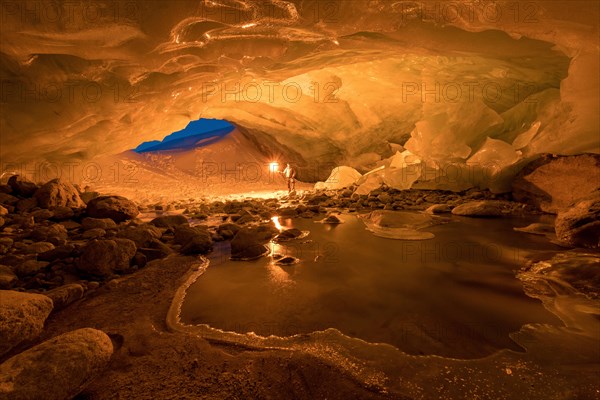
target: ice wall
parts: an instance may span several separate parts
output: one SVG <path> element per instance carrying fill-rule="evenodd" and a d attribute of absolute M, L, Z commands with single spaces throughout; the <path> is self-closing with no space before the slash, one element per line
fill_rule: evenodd
<path fill-rule="evenodd" d="M 52 18 L 42 2 L 31 2 L 30 11 L 18 2 L 3 8 L 0 47 L 0 69 L 2 83 L 0 154 L 4 169 L 39 163 L 93 160 L 98 155 L 119 153 L 144 141 L 157 140 L 199 118 L 221 118 L 237 124 L 255 146 L 296 163 L 306 178 L 326 180 L 334 165 L 348 165 L 363 173 L 383 165 L 401 143 L 430 170 L 472 167 L 476 162 L 512 166 L 513 153 L 497 140 L 512 146 L 523 160 L 544 152 L 567 154 L 598 150 L 598 6 L 592 2 L 497 2 L 492 6 L 471 2 L 441 2 L 333 1 L 328 2 L 235 0 L 164 2 L 130 1 L 127 6 L 98 0 L 93 11 L 75 5 Z"/>

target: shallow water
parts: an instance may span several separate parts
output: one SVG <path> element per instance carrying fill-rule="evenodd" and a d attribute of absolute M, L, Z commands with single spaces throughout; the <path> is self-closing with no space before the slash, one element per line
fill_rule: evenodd
<path fill-rule="evenodd" d="M 299 263 L 289 266 L 276 266 L 272 256 L 249 262 L 229 261 L 227 245 L 216 250 L 206 271 L 190 287 L 181 308 L 181 322 L 188 324 L 206 324 L 219 330 L 243 333 L 252 332 L 265 337 L 271 335 L 281 337 L 335 328 L 345 336 L 361 339 L 370 343 L 387 343 L 408 354 L 421 355 L 435 355 L 466 359 L 483 357 L 502 349 L 524 350 L 508 336 L 527 324 L 547 324 L 561 326 L 563 322 L 544 308 L 539 300 L 527 296 L 514 271 L 522 266 L 525 257 L 536 253 L 561 249 L 541 237 L 513 231 L 513 227 L 524 226 L 536 221 L 529 219 L 478 219 L 454 217 L 450 223 L 430 227 L 425 230 L 435 235 L 434 239 L 419 241 L 394 240 L 375 236 L 367 231 L 362 221 L 353 215 L 342 215 L 343 225 L 319 224 L 303 219 L 281 221 L 282 225 L 310 231 L 310 236 L 300 240 L 270 245 L 272 252 L 294 256 L 300 259 Z"/>

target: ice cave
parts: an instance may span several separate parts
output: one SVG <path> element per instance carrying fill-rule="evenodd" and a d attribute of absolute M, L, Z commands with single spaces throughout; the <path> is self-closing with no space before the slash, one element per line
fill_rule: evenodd
<path fill-rule="evenodd" d="M 0 0 L 0 399 L 536 399 L 600 399 L 600 3 L 594 1 L 512 0 Z"/>

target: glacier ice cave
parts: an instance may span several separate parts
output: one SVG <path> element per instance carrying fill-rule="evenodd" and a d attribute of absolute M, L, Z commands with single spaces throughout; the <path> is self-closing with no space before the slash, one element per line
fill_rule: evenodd
<path fill-rule="evenodd" d="M 445 399 L 593 399 L 600 394 L 600 2 L 579 0 L 0 0 L 0 399 L 134 398 Z"/>

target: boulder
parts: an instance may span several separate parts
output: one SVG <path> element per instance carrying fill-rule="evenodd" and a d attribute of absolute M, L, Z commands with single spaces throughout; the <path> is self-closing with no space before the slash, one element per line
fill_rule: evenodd
<path fill-rule="evenodd" d="M 198 235 L 201 235 L 207 233 L 207 228 L 203 226 L 196 226 L 192 227 L 187 225 L 180 225 L 175 228 L 174 233 L 174 240 L 176 244 L 185 245 L 192 239 Z"/>
<path fill-rule="evenodd" d="M 17 281 L 17 277 L 13 271 L 10 267 L 4 265 L 0 265 L 0 290 L 4 290 L 12 288 Z"/>
<path fill-rule="evenodd" d="M 16 210 L 20 213 L 22 213 L 29 212 L 36 207 L 37 207 L 37 200 L 34 198 L 25 198 L 20 200 L 15 204 Z"/>
<path fill-rule="evenodd" d="M 53 301 L 54 307 L 56 311 L 63 309 L 75 301 L 81 299 L 84 294 L 84 290 L 83 286 L 77 283 L 73 283 L 58 287 L 44 293 L 48 297 Z"/>
<path fill-rule="evenodd" d="M 182 215 L 168 215 L 166 216 L 160 216 L 153 219 L 150 223 L 151 224 L 157 227 L 169 228 L 188 223 L 188 221 L 186 217 Z"/>
<path fill-rule="evenodd" d="M 89 201 L 87 205 L 86 212 L 87 216 L 94 218 L 109 218 L 118 223 L 126 220 L 135 218 L 139 213 L 137 205 L 133 202 L 122 196 L 99 196 Z"/>
<path fill-rule="evenodd" d="M 249 228 L 241 228 L 231 241 L 231 258 L 235 260 L 243 260 L 256 259 L 268 253 L 268 248 L 264 245 L 268 240 L 260 235 L 256 228 L 251 229 Z"/>
<path fill-rule="evenodd" d="M 93 218 L 87 217 L 82 220 L 81 228 L 85 230 L 94 229 L 99 228 L 104 230 L 117 228 L 117 224 L 112 219 L 108 218 Z"/>
<path fill-rule="evenodd" d="M 85 207 L 85 203 L 81 199 L 77 190 L 70 182 L 64 182 L 57 178 L 50 181 L 43 185 L 35 192 L 34 196 L 40 208 L 53 209 L 57 207 L 63 207 L 80 208 Z"/>
<path fill-rule="evenodd" d="M 155 226 L 148 224 L 142 224 L 142 225 L 126 227 L 122 229 L 118 232 L 117 237 L 124 238 L 131 240 L 135 243 L 138 248 L 147 247 L 153 240 L 161 238 L 162 234 L 161 230 Z"/>
<path fill-rule="evenodd" d="M 457 206 L 452 210 L 452 214 L 461 216 L 478 217 L 497 217 L 501 216 L 506 215 L 503 211 L 502 202 L 498 201 L 486 200 L 480 201 L 473 201 L 461 204 Z"/>
<path fill-rule="evenodd" d="M 600 154 L 581 154 L 572 156 L 561 156 L 545 155 L 527 165 L 515 178 L 512 184 L 512 193 L 515 200 L 533 205 L 543 211 L 556 214 L 561 210 L 580 199 L 585 197 L 600 188 Z"/>
<path fill-rule="evenodd" d="M 42 332 L 45 320 L 53 309 L 53 304 L 51 299 L 43 295 L 19 292 L 7 290 L 2 290 L 0 293 L 0 339 L 0 355 L 6 354 L 8 351 L 22 342 L 34 339 Z M 0 394 L 3 387 L 2 383 L 0 383 Z"/>
<path fill-rule="evenodd" d="M 25 197 L 31 197 L 35 193 L 38 188 L 36 184 L 19 175 L 12 175 L 8 180 L 8 184 L 12 189 L 13 193 Z"/>
<path fill-rule="evenodd" d="M 200 232 L 189 240 L 181 249 L 181 253 L 186 255 L 197 254 L 206 254 L 211 251 L 213 247 L 211 235 L 207 232 Z"/>
<path fill-rule="evenodd" d="M 18 400 L 33 399 L 60 400 L 72 398 L 77 394 L 108 365 L 113 349 L 111 340 L 104 332 L 90 328 L 83 328 L 57 336 L 9 359 L 0 365 L 0 398 Z"/>
<path fill-rule="evenodd" d="M 569 208 L 560 212 L 555 221 L 555 229 L 558 240 L 568 245 L 573 246 L 592 248 L 596 248 L 600 247 L 600 191 L 596 191 L 585 198 L 580 200 Z"/>
<path fill-rule="evenodd" d="M 101 277 L 107 277 L 116 272 L 122 272 L 127 271 L 130 267 L 130 262 L 136 252 L 136 246 L 134 242 L 128 239 L 115 239 L 113 240 L 94 240 L 90 242 L 82 249 L 82 253 L 78 263 L 79 270 L 88 274 Z"/>
<path fill-rule="evenodd" d="M 229 239 L 233 238 L 235 234 L 239 231 L 240 227 L 239 225 L 232 223 L 225 223 L 220 225 L 219 225 L 216 231 L 216 232 L 220 235 L 225 239 Z"/>
<path fill-rule="evenodd" d="M 19 200 L 20 199 L 10 194 L 0 192 L 0 204 L 3 204 L 9 206 L 15 205 Z"/>
<path fill-rule="evenodd" d="M 150 242 L 149 247 L 138 248 L 138 252 L 144 255 L 148 262 L 157 259 L 163 258 L 167 256 L 173 252 L 167 245 L 158 240 L 155 239 Z"/>

